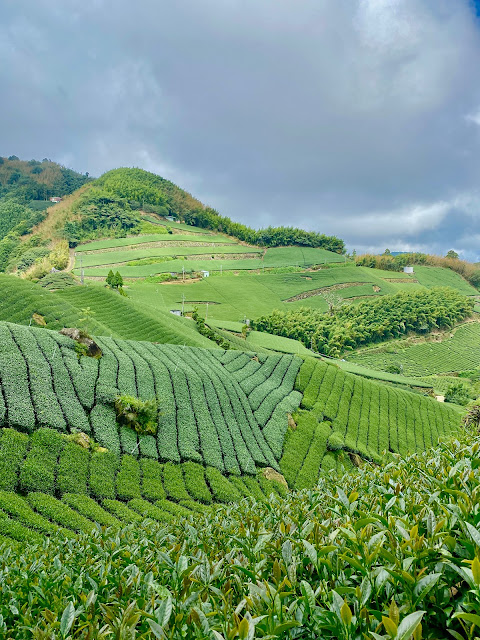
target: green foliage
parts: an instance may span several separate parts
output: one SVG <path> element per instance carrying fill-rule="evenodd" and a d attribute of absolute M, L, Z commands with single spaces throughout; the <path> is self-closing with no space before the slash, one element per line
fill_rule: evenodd
<path fill-rule="evenodd" d="M 167 497 L 175 501 L 188 500 L 191 498 L 186 488 L 181 466 L 169 462 L 164 465 L 163 474 L 164 486 Z"/>
<path fill-rule="evenodd" d="M 100 507 L 96 501 L 86 496 L 75 493 L 66 493 L 61 500 L 70 507 L 79 512 L 83 516 L 101 525 L 109 527 L 113 526 L 117 527 L 121 526 L 121 522 L 109 513 Z"/>
<path fill-rule="evenodd" d="M 92 495 L 98 499 L 114 499 L 116 495 L 115 477 L 118 466 L 118 459 L 112 452 L 96 452 L 91 456 L 90 465 L 90 471 L 89 484 Z"/>
<path fill-rule="evenodd" d="M 129 524 L 141 522 L 143 520 L 142 516 L 135 511 L 129 508 L 125 503 L 115 500 L 109 499 L 105 499 L 102 503 L 104 509 L 111 513 L 115 517 L 121 521 Z"/>
<path fill-rule="evenodd" d="M 469 391 L 466 385 L 460 381 L 449 385 L 445 394 L 445 401 L 453 403 L 460 405 L 467 405 L 470 400 L 470 396 Z"/>
<path fill-rule="evenodd" d="M 205 480 L 205 471 L 203 466 L 193 462 L 185 462 L 183 466 L 184 477 L 186 490 L 194 499 L 206 504 L 210 504 L 212 501 L 212 496 Z"/>
<path fill-rule="evenodd" d="M 137 217 L 133 214 L 129 203 L 124 199 L 97 186 L 93 186 L 85 191 L 72 207 L 73 219 L 65 221 L 64 230 L 64 236 L 69 242 L 70 246 L 75 246 L 80 241 L 105 235 L 126 234 L 126 232 L 135 229 L 138 223 Z"/>
<path fill-rule="evenodd" d="M 128 455 L 124 455 L 121 459 L 120 468 L 116 477 L 117 496 L 121 499 L 128 500 L 141 497 L 140 478 L 140 468 L 138 460 L 132 456 Z"/>
<path fill-rule="evenodd" d="M 206 475 L 207 481 L 216 501 L 225 503 L 236 502 L 241 498 L 241 495 L 234 485 L 227 480 L 218 470 L 212 467 L 206 467 Z"/>
<path fill-rule="evenodd" d="M 56 488 L 55 483 L 55 472 L 59 455 L 65 445 L 65 441 L 59 433 L 51 429 L 46 428 L 42 428 L 35 431 L 31 439 L 31 446 L 23 463 L 20 469 L 20 484 L 23 490 L 27 492 L 32 491 L 38 491 L 53 494 Z"/>
<path fill-rule="evenodd" d="M 150 434 L 155 435 L 157 431 L 158 402 L 154 399 L 144 400 L 125 394 L 116 397 L 115 404 L 117 419 L 120 424 L 124 424 L 135 431 L 139 434 Z"/>
<path fill-rule="evenodd" d="M 13 429 L 8 428 L 0 430 L 0 490 L 13 491 L 17 488 L 19 468 L 26 455 L 29 442 L 28 436 Z"/>
<path fill-rule="evenodd" d="M 61 494 L 69 493 L 88 494 L 87 486 L 90 454 L 88 450 L 80 446 L 74 442 L 67 442 L 60 456 L 57 474 L 57 486 Z"/>
<path fill-rule="evenodd" d="M 37 492 L 28 493 L 27 499 L 29 503 L 35 510 L 48 519 L 69 529 L 79 532 L 90 533 L 94 528 L 94 523 L 83 516 L 52 496 Z"/>
<path fill-rule="evenodd" d="M 301 340 L 308 347 L 312 347 L 318 352 L 336 357 L 345 350 L 406 335 L 412 332 L 425 333 L 435 328 L 451 328 L 457 322 L 469 316 L 473 309 L 473 301 L 449 288 L 435 288 L 433 289 L 399 293 L 385 296 L 353 306 L 342 307 L 334 315 L 326 315 L 320 312 L 303 307 L 291 312 L 275 311 L 269 315 L 252 322 L 252 327 L 258 330 Z"/>
<path fill-rule="evenodd" d="M 208 636 L 279 637 L 289 640 L 303 637 L 348 640 L 359 638 L 437 638 L 452 637 L 465 640 L 478 636 L 480 597 L 480 535 L 477 523 L 480 449 L 478 440 L 467 435 L 460 441 L 447 442 L 434 450 L 404 459 L 398 458 L 381 467 L 366 467 L 351 475 L 322 477 L 318 488 L 264 501 L 251 499 L 189 517 L 187 526 L 180 516 L 163 510 L 171 506 L 161 501 L 160 507 L 137 499 L 129 504 L 151 520 L 137 523 L 121 532 L 92 530 L 73 541 L 56 537 L 49 545 L 34 546 L 41 539 L 30 530 L 0 514 L 0 532 L 27 543 L 18 548 L 0 544 L 1 563 L 9 569 L 0 586 L 1 632 L 33 628 L 43 619 L 42 631 L 51 635 L 58 632 L 60 620 L 71 636 L 80 635 L 88 624 L 94 638 L 106 624 L 114 632 L 116 621 L 121 621 L 123 633 L 148 637 L 159 630 L 173 640 Z M 91 585 L 103 585 L 101 589 L 79 590 L 79 568 L 87 563 Z M 142 577 L 125 589 L 125 577 L 135 566 Z M 31 574 L 36 567 L 36 590 L 43 598 L 32 597 Z M 40 616 L 47 609 L 52 613 L 47 619 Z M 230 596 L 225 600 L 221 595 L 227 590 Z"/>

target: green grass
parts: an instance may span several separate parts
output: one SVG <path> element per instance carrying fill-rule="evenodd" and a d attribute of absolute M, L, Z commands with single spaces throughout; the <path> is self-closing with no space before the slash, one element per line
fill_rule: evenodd
<path fill-rule="evenodd" d="M 401 348 L 392 344 L 382 350 L 366 351 L 350 357 L 352 362 L 377 370 L 384 370 L 393 365 L 401 365 L 403 369 L 403 375 L 413 377 L 427 376 L 432 374 L 471 370 L 480 366 L 480 323 L 467 323 L 452 332 L 453 337 L 446 338 L 441 342 L 427 342 Z"/>
<path fill-rule="evenodd" d="M 236 240 L 227 236 L 215 234 L 210 235 L 200 234 L 191 235 L 183 234 L 146 234 L 144 235 L 128 236 L 124 238 L 113 238 L 89 242 L 84 244 L 78 245 L 75 249 L 76 253 L 95 251 L 99 251 L 107 249 L 140 245 L 151 243 L 187 243 L 191 244 L 200 243 L 198 244 L 207 243 L 216 245 L 231 244 L 237 244 Z"/>
<path fill-rule="evenodd" d="M 225 254 L 225 260 L 231 260 L 232 254 L 262 254 L 263 250 L 256 247 L 251 247 L 231 244 L 224 246 L 220 245 L 216 246 L 182 246 L 150 247 L 135 247 L 130 250 L 94 252 L 91 251 L 76 258 L 75 266 L 77 270 L 80 266 L 80 259 L 85 268 L 114 264 L 118 264 L 118 270 L 124 271 L 124 266 L 120 263 L 126 263 L 133 260 L 142 260 L 148 258 L 162 258 L 174 256 L 185 256 L 185 269 L 189 268 L 189 256 L 204 255 L 210 257 L 205 259 L 215 264 L 216 260 L 209 260 L 211 255 Z M 152 265 L 152 269 L 156 269 L 156 265 Z M 170 266 L 167 262 L 166 267 Z M 125 268 L 129 268 L 126 264 Z"/>
<path fill-rule="evenodd" d="M 403 385 L 428 388 L 432 388 L 433 385 L 414 377 L 409 377 L 398 374 L 389 373 L 384 371 L 380 371 L 345 360 L 332 359 L 332 362 L 345 371 L 367 378 L 376 379 Z"/>

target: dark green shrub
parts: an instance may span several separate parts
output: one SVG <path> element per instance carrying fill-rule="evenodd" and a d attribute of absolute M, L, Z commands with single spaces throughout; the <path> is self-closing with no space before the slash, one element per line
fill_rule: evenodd
<path fill-rule="evenodd" d="M 65 441 L 61 434 L 52 429 L 42 428 L 34 432 L 31 438 L 31 447 L 23 464 L 20 471 L 20 484 L 23 490 L 27 492 L 32 491 L 40 491 L 46 493 L 54 494 L 55 490 L 55 474 L 58 457 L 65 445 Z"/>
<path fill-rule="evenodd" d="M 212 497 L 205 480 L 205 471 L 203 466 L 197 463 L 191 462 L 187 462 L 182 465 L 183 467 L 185 484 L 187 492 L 195 499 L 200 501 L 206 504 L 210 504 L 212 501 Z"/>
<path fill-rule="evenodd" d="M 62 525 L 69 529 L 80 532 L 90 533 L 95 526 L 93 522 L 89 520 L 52 496 L 38 492 L 34 492 L 27 495 L 27 500 L 34 509 L 52 521 Z"/>
<path fill-rule="evenodd" d="M 173 521 L 173 516 L 147 501 L 142 499 L 134 499 L 129 501 L 128 506 L 132 509 L 136 511 L 144 517 L 142 518 L 150 518 L 159 522 L 166 523 Z"/>
<path fill-rule="evenodd" d="M 116 477 L 117 496 L 121 499 L 129 500 L 133 498 L 141 498 L 140 477 L 140 469 L 138 460 L 132 456 L 128 455 L 124 455 L 121 459 L 120 469 Z"/>
<path fill-rule="evenodd" d="M 104 526 L 121 526 L 120 521 L 102 508 L 96 501 L 89 497 L 82 495 L 72 493 L 68 493 L 63 496 L 62 501 L 77 511 L 82 515 Z"/>
<path fill-rule="evenodd" d="M 211 490 L 214 496 L 217 501 L 226 503 L 238 501 L 241 497 L 241 496 L 237 489 L 229 482 L 227 478 L 222 475 L 219 470 L 212 467 L 206 467 L 206 477 Z"/>
<path fill-rule="evenodd" d="M 67 442 L 64 449 L 60 455 L 57 476 L 57 486 L 61 494 L 69 493 L 88 494 L 87 483 L 90 454 L 88 450 L 73 442 Z"/>
<path fill-rule="evenodd" d="M 140 434 L 156 434 L 157 428 L 158 405 L 156 400 L 152 399 L 144 401 L 129 395 L 119 395 L 115 401 L 115 408 L 118 422 L 127 426 Z"/>
<path fill-rule="evenodd" d="M 181 466 L 170 463 L 166 463 L 164 466 L 164 487 L 168 498 L 178 502 L 182 500 L 189 500 L 190 496 L 186 488 Z"/>
<path fill-rule="evenodd" d="M 59 531 L 58 527 L 33 510 L 25 499 L 17 494 L 10 492 L 0 491 L 0 508 L 11 516 L 15 517 L 19 521 L 26 526 L 40 531 L 44 533 L 56 533 Z"/>
<path fill-rule="evenodd" d="M 102 503 L 103 507 L 114 516 L 123 522 L 128 523 L 137 523 L 142 521 L 142 517 L 135 511 L 126 506 L 125 503 L 115 500 L 105 499 Z"/>

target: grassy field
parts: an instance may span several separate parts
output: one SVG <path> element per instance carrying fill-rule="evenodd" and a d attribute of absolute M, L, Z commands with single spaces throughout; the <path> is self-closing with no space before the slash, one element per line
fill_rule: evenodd
<path fill-rule="evenodd" d="M 165 243 L 170 242 L 175 243 L 180 242 L 184 242 L 193 244 L 197 243 L 222 244 L 237 244 L 236 240 L 232 238 L 218 234 L 213 235 L 199 234 L 192 235 L 190 234 L 151 234 L 149 235 L 142 235 L 94 241 L 80 245 L 75 248 L 76 253 L 99 251 L 124 247 L 135 247 L 138 245 L 154 243 Z"/>
<path fill-rule="evenodd" d="M 209 302 L 208 318 L 212 320 L 241 322 L 246 318 L 254 319 L 269 313 L 274 309 L 286 310 L 303 306 L 325 311 L 329 308 L 322 294 L 332 292 L 339 297 L 355 303 L 355 296 L 375 298 L 379 295 L 395 293 L 400 290 L 412 291 L 423 287 L 414 278 L 404 274 L 361 267 L 354 267 L 347 265 L 307 272 L 280 274 L 275 273 L 215 276 L 192 283 L 164 285 L 140 281 L 132 284 L 129 289 L 129 294 L 133 300 L 143 305 L 147 304 L 156 309 L 177 309 L 181 307 L 183 294 L 185 298 L 185 309 L 190 311 L 197 305 L 203 315 L 206 309 L 206 302 Z M 455 278 L 449 280 L 450 286 L 459 278 L 458 289 L 461 293 L 464 285 L 470 286 L 455 273 L 443 269 L 446 279 L 452 273 Z M 167 270 L 171 269 L 172 261 L 161 266 Z M 403 281 L 392 283 L 391 278 Z M 147 271 L 150 266 L 144 266 L 143 270 Z"/>
<path fill-rule="evenodd" d="M 429 342 L 413 345 L 402 349 L 392 346 L 380 351 L 364 352 L 352 355 L 348 360 L 375 369 L 384 370 L 393 365 L 402 367 L 404 376 L 424 376 L 441 373 L 470 370 L 480 367 L 480 323 L 467 323 L 455 330 L 452 337 L 446 339 L 441 342 Z"/>

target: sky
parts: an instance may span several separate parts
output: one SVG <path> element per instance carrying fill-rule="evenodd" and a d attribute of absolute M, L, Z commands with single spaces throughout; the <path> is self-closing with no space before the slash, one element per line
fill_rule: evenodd
<path fill-rule="evenodd" d="M 173 0 L 2 0 L 0 4 L 0 155 L 53 160 L 95 176 L 118 166 L 136 166 L 161 174 L 227 216 L 254 227 L 292 225 L 344 238 L 350 251 L 417 250 L 441 254 L 453 248 L 465 259 L 480 260 L 480 0 L 201 0 Z"/>

